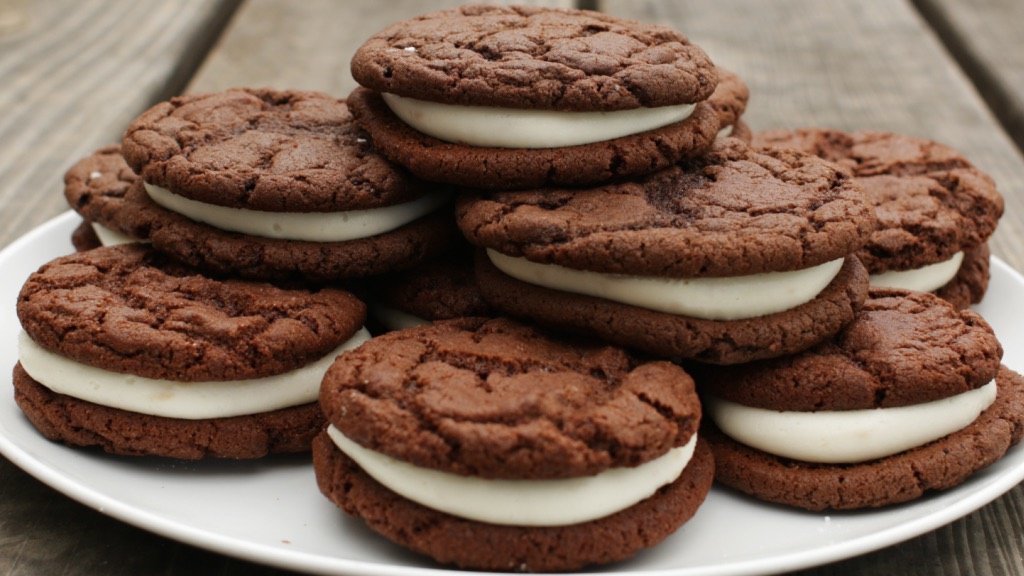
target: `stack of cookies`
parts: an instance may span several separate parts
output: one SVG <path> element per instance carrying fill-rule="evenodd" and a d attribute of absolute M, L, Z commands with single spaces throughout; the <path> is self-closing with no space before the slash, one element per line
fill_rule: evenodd
<path fill-rule="evenodd" d="M 1001 347 L 982 317 L 962 309 L 982 298 L 988 278 L 986 241 L 1003 210 L 992 180 L 943 145 L 897 135 L 810 130 L 753 135 L 742 119 L 749 95 L 743 82 L 674 30 L 586 11 L 468 6 L 398 22 L 368 39 L 350 63 L 360 87 L 345 100 L 318 93 L 244 89 L 174 98 L 145 112 L 128 128 L 121 146 L 105 148 L 71 168 L 65 178 L 67 200 L 88 224 L 74 234 L 80 253 L 44 266 L 25 286 L 18 304 L 26 341 L 14 380 L 19 403 L 39 430 L 54 440 L 126 454 L 241 457 L 312 448 L 317 483 L 327 498 L 387 538 L 445 564 L 474 569 L 556 571 L 621 560 L 663 540 L 697 512 L 714 479 L 766 501 L 818 510 L 887 506 L 957 484 L 1003 455 L 1024 433 L 1024 379 L 1000 366 Z M 68 386 L 49 366 L 103 374 L 87 386 Z M 364 343 L 365 300 L 386 332 Z M 123 394 L 116 379 L 144 380 L 148 395 Z M 149 244 L 86 249 L 124 240 Z"/>

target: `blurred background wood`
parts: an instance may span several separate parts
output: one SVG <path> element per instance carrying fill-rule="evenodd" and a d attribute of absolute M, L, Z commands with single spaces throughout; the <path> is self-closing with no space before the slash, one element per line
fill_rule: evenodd
<path fill-rule="evenodd" d="M 940 37 L 950 52 L 974 82 L 990 107 L 1019 146 L 1024 147 L 1024 51 L 1021 47 L 1021 40 L 1024 35 L 1020 25 L 1024 20 L 1024 2 L 1001 0 L 915 0 L 915 5 Z"/>
<path fill-rule="evenodd" d="M 176 0 L 156 2 L 73 0 L 38 2 L 27 0 L 0 0 L 0 147 L 0 209 L 4 224 L 0 231 L 1 246 L 67 208 L 62 193 L 62 174 L 73 162 L 100 146 L 118 141 L 127 123 L 145 108 L 181 90 L 237 6 L 237 0 Z"/>

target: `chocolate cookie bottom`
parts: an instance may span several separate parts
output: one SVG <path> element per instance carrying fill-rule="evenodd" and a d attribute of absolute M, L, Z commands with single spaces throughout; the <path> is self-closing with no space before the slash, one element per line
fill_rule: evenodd
<path fill-rule="evenodd" d="M 651 173 L 684 159 L 705 152 L 715 140 L 719 125 L 718 115 L 709 104 L 700 101 L 688 118 L 661 128 L 610 140 L 568 147 L 523 149 L 478 147 L 446 142 L 419 132 L 402 122 L 388 107 L 379 94 L 360 87 L 349 96 L 348 104 L 358 124 L 368 132 L 377 151 L 392 161 L 405 167 L 421 179 L 475 188 L 509 190 L 565 185 L 577 186 L 606 182 L 614 179 Z"/>
<path fill-rule="evenodd" d="M 990 278 L 990 251 L 987 243 L 983 243 L 965 252 L 963 261 L 955 277 L 947 284 L 935 291 L 936 295 L 951 303 L 958 308 L 963 309 L 980 302 L 987 290 Z"/>
<path fill-rule="evenodd" d="M 125 231 L 136 238 L 149 239 L 155 248 L 202 270 L 260 280 L 286 280 L 298 278 L 330 282 L 348 278 L 360 278 L 405 269 L 444 252 L 452 243 L 457 235 L 449 208 L 445 207 L 392 231 L 365 238 L 341 242 L 312 242 L 259 237 L 222 230 L 164 209 L 149 198 L 141 184 L 137 183 L 124 195 L 123 208 L 116 216 L 116 229 Z"/>
<path fill-rule="evenodd" d="M 111 454 L 138 456 L 159 456 L 191 460 L 209 458 L 253 459 L 276 453 L 292 453 L 309 451 L 312 438 L 323 428 L 324 422 L 319 406 L 315 402 L 258 414 L 221 418 L 192 420 L 146 415 L 100 405 L 53 392 L 30 377 L 19 364 L 14 367 L 13 376 L 16 402 L 29 420 L 46 438 L 74 446 L 98 447 Z"/>
<path fill-rule="evenodd" d="M 998 389 L 996 401 L 971 424 L 963 429 L 933 442 L 889 457 L 858 464 L 842 465 L 811 464 L 774 456 L 738 443 L 727 437 L 707 419 L 702 434 L 712 447 L 716 463 L 716 481 L 762 500 L 817 511 L 829 509 L 846 510 L 881 507 L 917 499 L 929 491 L 949 489 L 962 483 L 971 475 L 995 462 L 1024 436 L 1024 378 L 1003 366 L 996 378 Z"/>
<path fill-rule="evenodd" d="M 90 250 L 96 248 L 101 247 L 102 243 L 93 228 L 89 221 L 84 221 L 72 231 L 71 241 L 76 251 L 80 252 Z"/>
<path fill-rule="evenodd" d="M 590 335 L 630 348 L 662 356 L 685 358 L 716 364 L 733 364 L 780 356 L 801 351 L 833 335 L 852 320 L 867 296 L 869 275 L 855 257 L 848 257 L 838 275 L 814 300 L 792 309 L 760 317 L 727 321 L 709 320 L 663 313 L 599 298 L 554 290 L 522 282 L 499 271 L 481 250 L 477 257 L 477 278 L 482 293 L 492 306 L 514 316 L 527 317 L 551 327 Z"/>
<path fill-rule="evenodd" d="M 370 528 L 398 544 L 431 557 L 438 562 L 469 569 L 524 571 L 564 571 L 626 559 L 642 549 L 657 544 L 692 517 L 710 489 L 714 471 L 714 462 L 706 443 L 699 439 L 693 459 L 675 482 L 663 487 L 652 496 L 631 507 L 610 516 L 580 524 L 555 527 L 523 527 L 492 525 L 460 518 L 422 506 L 390 491 L 365 473 L 335 446 L 325 432 L 313 441 L 313 460 L 318 484 L 322 493 L 347 513 L 363 519 Z"/>

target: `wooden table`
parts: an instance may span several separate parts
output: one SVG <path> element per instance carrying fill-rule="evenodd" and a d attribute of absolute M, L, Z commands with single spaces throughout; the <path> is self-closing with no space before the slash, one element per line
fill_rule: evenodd
<path fill-rule="evenodd" d="M 354 87 L 346 65 L 355 47 L 368 35 L 390 21 L 456 2 L 287 0 L 50 1 L 0 0 L 0 246 L 66 209 L 61 191 L 61 174 L 71 163 L 100 145 L 116 141 L 131 118 L 152 103 L 183 91 L 209 91 L 242 85 L 316 89 L 343 96 Z M 994 253 L 1019 271 L 1024 269 L 1024 159 L 1018 146 L 1024 142 L 1024 36 L 1019 31 L 1024 5 L 1012 0 L 918 0 L 914 2 L 879 0 L 821 3 L 808 0 L 717 0 L 657 1 L 606 0 L 582 4 L 615 14 L 672 25 L 688 34 L 720 64 L 738 72 L 750 85 L 753 97 L 745 119 L 755 129 L 812 125 L 890 130 L 932 138 L 955 146 L 996 179 L 1008 209 L 991 243 Z M 123 524 L 59 494 L 0 457 L 0 574 L 277 574 L 281 572 L 190 547 Z M 1024 489 L 1020 485 L 996 501 L 946 527 L 880 551 L 803 572 L 807 574 L 1024 574 Z"/>

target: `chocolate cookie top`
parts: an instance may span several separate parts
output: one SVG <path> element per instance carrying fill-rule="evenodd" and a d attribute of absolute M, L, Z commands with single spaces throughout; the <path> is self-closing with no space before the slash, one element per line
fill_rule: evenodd
<path fill-rule="evenodd" d="M 355 80 L 368 88 L 423 100 L 455 104 L 582 111 L 635 109 L 696 102 L 708 98 L 717 83 L 716 70 L 706 54 L 675 30 L 588 11 L 519 6 L 468 6 L 432 13 L 396 23 L 367 40 L 355 53 L 351 65 Z"/>
<path fill-rule="evenodd" d="M 740 117 L 745 110 L 749 99 L 749 88 L 737 74 L 718 67 L 719 82 L 715 90 L 707 101 L 715 110 L 719 117 L 720 129 L 730 126 L 735 126 Z"/>
<path fill-rule="evenodd" d="M 924 403 L 972 390 L 991 382 L 999 370 L 1002 349 L 992 330 L 981 316 L 971 311 L 960 311 L 933 294 L 893 290 L 873 289 L 855 321 L 831 340 L 798 355 L 744 365 L 709 368 L 695 366 L 691 369 L 702 391 L 742 404 L 775 410 L 799 411 L 844 410 L 894 407 Z"/>
<path fill-rule="evenodd" d="M 86 220 L 97 222 L 107 228 L 129 235 L 142 231 L 128 231 L 122 224 L 118 215 L 124 208 L 125 196 L 138 178 L 128 165 L 121 153 L 121 146 L 108 146 L 96 151 L 75 163 L 65 174 L 65 196 L 70 206 Z M 89 240 L 95 239 L 97 247 L 99 242 L 94 235 Z"/>
<path fill-rule="evenodd" d="M 104 207 L 108 204 L 120 202 L 129 188 L 138 178 L 124 160 L 119 145 L 111 145 L 99 149 L 74 164 L 64 175 L 64 193 L 70 207 L 88 220 L 103 221 Z"/>
<path fill-rule="evenodd" d="M 668 362 L 643 362 L 616 348 L 553 339 L 538 330 L 507 320 L 465 319 L 418 327 L 376 337 L 356 350 L 342 354 L 326 374 L 319 398 L 328 420 L 352 440 L 365 447 L 416 465 L 460 474 L 496 478 L 560 478 L 592 475 L 611 467 L 636 466 L 687 442 L 699 425 L 700 409 L 691 378 L 680 368 Z"/>
<path fill-rule="evenodd" d="M 957 252 L 981 244 L 992 234 L 1003 211 L 1004 203 L 991 178 L 976 168 L 958 152 L 944 145 L 924 139 L 889 133 L 867 131 L 848 133 L 835 130 L 803 129 L 792 131 L 774 131 L 755 135 L 754 144 L 758 146 L 789 147 L 812 153 L 849 168 L 864 189 L 878 216 L 880 226 L 857 256 L 872 273 L 909 269 L 947 260 Z"/>
<path fill-rule="evenodd" d="M 350 338 L 364 324 L 365 306 L 353 296 L 341 290 L 325 289 L 315 292 L 282 289 L 270 285 L 205 278 L 139 245 L 123 245 L 64 256 L 46 264 L 28 278 L 19 295 L 16 311 L 24 329 L 35 342 L 53 352 L 91 366 L 153 378 L 187 381 L 248 379 L 286 372 L 319 358 Z"/>
<path fill-rule="evenodd" d="M 146 181 L 191 199 L 218 205 L 277 212 L 325 212 L 373 208 L 410 201 L 428 192 L 424 185 L 377 155 L 355 126 L 344 101 L 316 92 L 276 91 L 265 89 L 233 89 L 220 93 L 180 96 L 154 106 L 133 121 L 123 138 L 123 153 L 129 165 Z"/>
<path fill-rule="evenodd" d="M 618 183 L 585 190 L 552 189 L 467 195 L 456 204 L 459 227 L 471 242 L 513 256 L 521 256 L 533 261 L 601 272 L 681 277 L 730 276 L 805 268 L 844 256 L 858 249 L 875 227 L 874 213 L 846 172 L 814 155 L 788 150 L 755 151 L 737 139 L 729 138 L 717 143 L 709 154 L 669 168 L 638 181 Z"/>

